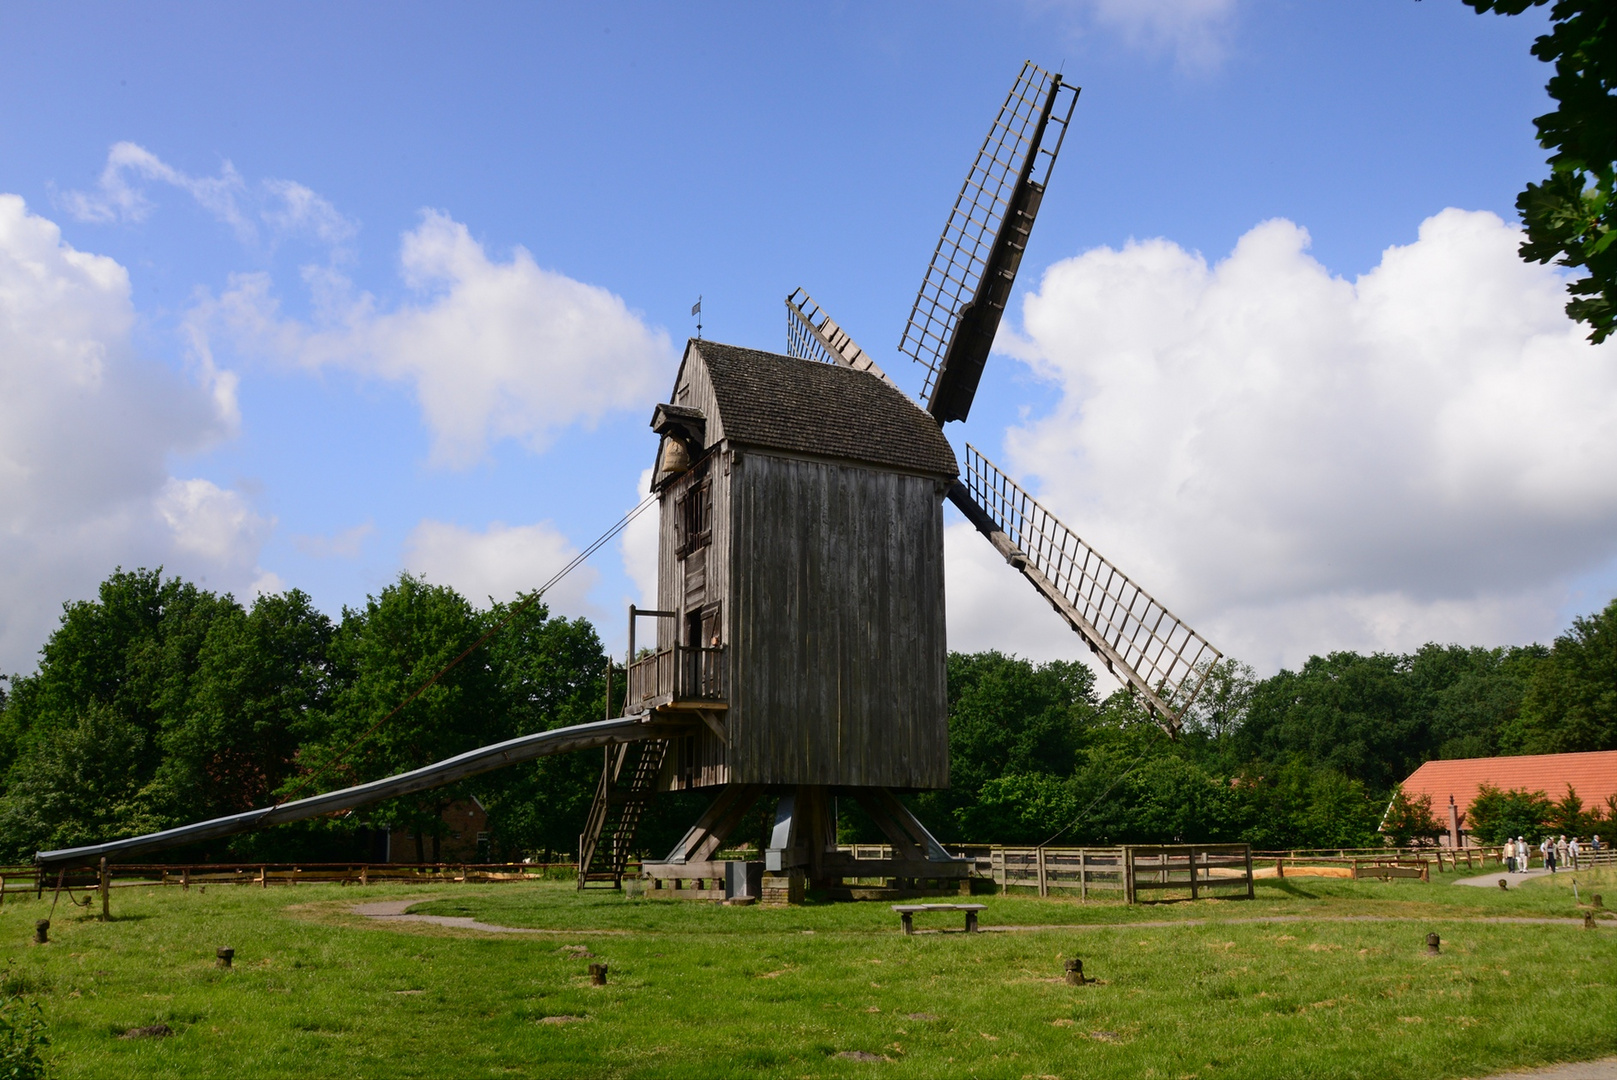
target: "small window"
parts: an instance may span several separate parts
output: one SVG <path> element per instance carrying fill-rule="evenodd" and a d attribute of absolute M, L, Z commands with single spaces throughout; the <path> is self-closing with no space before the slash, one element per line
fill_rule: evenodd
<path fill-rule="evenodd" d="M 710 543 L 712 526 L 712 496 L 710 479 L 704 477 L 690 486 L 687 491 L 678 496 L 675 509 L 676 523 L 677 557 L 682 558 Z"/>

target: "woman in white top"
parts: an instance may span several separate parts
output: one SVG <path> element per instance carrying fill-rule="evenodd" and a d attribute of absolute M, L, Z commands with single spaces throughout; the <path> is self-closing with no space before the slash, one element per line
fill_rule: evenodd
<path fill-rule="evenodd" d="M 1579 860 L 1581 853 L 1581 846 L 1577 837 L 1573 835 L 1567 843 L 1567 852 L 1569 859 L 1569 865 L 1571 869 L 1575 870 L 1579 869 Z"/>

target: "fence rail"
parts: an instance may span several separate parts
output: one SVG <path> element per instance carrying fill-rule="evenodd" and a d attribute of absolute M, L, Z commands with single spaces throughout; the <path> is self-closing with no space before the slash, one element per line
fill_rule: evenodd
<path fill-rule="evenodd" d="M 727 696 L 724 676 L 723 647 L 699 647 L 676 645 L 651 654 L 631 664 L 628 671 L 627 711 L 634 712 L 668 701 L 725 701 Z"/>

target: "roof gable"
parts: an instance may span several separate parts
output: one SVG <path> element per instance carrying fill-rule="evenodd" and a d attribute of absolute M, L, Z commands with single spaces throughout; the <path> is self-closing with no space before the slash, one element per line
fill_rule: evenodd
<path fill-rule="evenodd" d="M 873 375 L 854 369 L 712 342 L 691 340 L 686 354 L 695 353 L 707 369 L 723 437 L 737 443 L 806 455 L 846 459 L 876 466 L 944 477 L 959 475 L 954 453 L 935 420 L 900 392 Z"/>

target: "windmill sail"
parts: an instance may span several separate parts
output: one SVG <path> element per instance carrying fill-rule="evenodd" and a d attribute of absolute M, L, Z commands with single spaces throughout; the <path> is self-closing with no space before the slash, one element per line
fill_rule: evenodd
<path fill-rule="evenodd" d="M 1063 142 L 1079 89 L 1027 61 L 969 171 L 935 251 L 898 348 L 928 369 L 921 396 L 927 410 L 941 422 L 966 418 L 1010 292 L 1053 166 Z M 1063 112 L 1056 108 L 1064 90 L 1072 92 Z"/>
<path fill-rule="evenodd" d="M 949 491 L 950 500 L 1039 591 L 1106 663 L 1109 670 L 1124 677 L 1142 694 L 1165 728 L 1173 733 L 1220 653 L 1047 511 L 1043 506 L 968 443 L 964 475 Z"/>
<path fill-rule="evenodd" d="M 805 291 L 799 288 L 787 297 L 787 355 L 863 370 L 874 375 L 895 389 L 899 389 L 893 381 Z"/>

